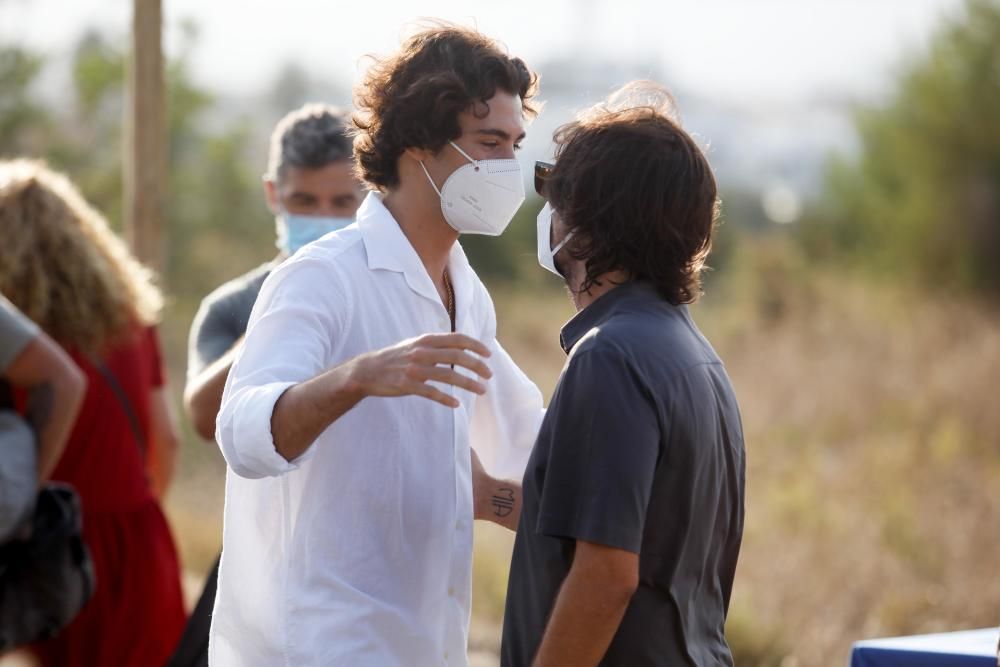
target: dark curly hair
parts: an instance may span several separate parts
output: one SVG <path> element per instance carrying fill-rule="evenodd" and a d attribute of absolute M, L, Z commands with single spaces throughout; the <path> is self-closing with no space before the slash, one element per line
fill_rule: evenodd
<path fill-rule="evenodd" d="M 537 90 L 537 76 L 529 70 L 522 60 L 508 56 L 495 41 L 472 29 L 438 23 L 410 37 L 394 56 L 374 62 L 354 92 L 355 105 L 359 111 L 352 116 L 355 127 L 354 149 L 359 176 L 368 183 L 382 190 L 399 184 L 397 161 L 406 148 L 415 147 L 436 151 L 461 135 L 458 113 L 471 109 L 480 118 L 489 113 L 487 102 L 499 90 L 521 97 L 526 115 L 533 116 L 536 110 L 528 103 Z"/>
<path fill-rule="evenodd" d="M 624 271 L 631 279 L 649 280 L 671 304 L 692 303 L 701 295 L 700 277 L 710 250 L 718 208 L 716 181 L 703 152 L 677 122 L 673 100 L 664 88 L 650 82 L 634 82 L 555 132 L 556 163 L 544 184 L 544 195 L 574 235 L 566 250 L 576 259 L 585 260 L 586 273 L 581 292 L 600 284 L 599 276 L 614 270 Z"/>

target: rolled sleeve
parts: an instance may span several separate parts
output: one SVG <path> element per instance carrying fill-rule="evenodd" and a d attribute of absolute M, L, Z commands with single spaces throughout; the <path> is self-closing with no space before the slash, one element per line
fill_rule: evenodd
<path fill-rule="evenodd" d="M 488 362 L 494 376 L 487 383 L 486 394 L 477 399 L 470 427 L 470 441 L 488 473 L 494 477 L 508 479 L 522 479 L 530 454 L 535 443 L 544 413 L 542 394 L 536 385 L 525 375 L 495 338 L 489 345 L 492 354 Z"/>
<path fill-rule="evenodd" d="M 268 278 L 253 309 L 247 333 L 227 380 L 216 425 L 216 438 L 229 467 L 239 476 L 253 479 L 281 475 L 295 469 L 311 456 L 312 445 L 296 460 L 289 462 L 276 450 L 271 429 L 271 420 L 276 402 L 289 387 L 313 378 L 326 370 L 333 341 L 338 339 L 346 324 L 345 314 L 347 307 L 337 274 L 315 261 L 301 260 L 286 263 Z"/>
<path fill-rule="evenodd" d="M 218 443 L 239 443 L 239 447 L 222 445 L 227 463 L 237 475 L 251 479 L 277 475 L 296 469 L 308 452 L 291 463 L 276 451 L 271 430 L 271 420 L 275 404 L 284 392 L 296 383 L 287 381 L 255 387 L 249 387 L 236 395 L 225 405 L 231 414 L 231 418 L 218 420 L 216 437 Z"/>

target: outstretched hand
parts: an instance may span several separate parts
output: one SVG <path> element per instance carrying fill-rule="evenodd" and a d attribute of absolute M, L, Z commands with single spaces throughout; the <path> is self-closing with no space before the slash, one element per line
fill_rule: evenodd
<path fill-rule="evenodd" d="M 483 380 L 489 379 L 493 374 L 480 357 L 490 357 L 490 351 L 483 343 L 462 334 L 428 334 L 359 356 L 353 362 L 352 376 L 364 396 L 391 397 L 413 395 L 421 396 L 455 409 L 460 405 L 458 400 L 430 384 L 431 381 L 453 386 L 481 395 L 485 393 L 485 384 L 455 370 L 456 366 L 470 370 Z"/>

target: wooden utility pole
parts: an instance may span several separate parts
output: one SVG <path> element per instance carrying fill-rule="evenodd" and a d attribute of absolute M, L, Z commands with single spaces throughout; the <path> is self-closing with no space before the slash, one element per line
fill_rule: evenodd
<path fill-rule="evenodd" d="M 126 238 L 137 257 L 162 275 L 166 256 L 164 245 L 163 218 L 167 172 L 167 136 L 164 68 L 161 39 L 162 19 L 161 0 L 133 0 L 133 16 L 131 54 L 128 63 L 128 93 L 125 108 L 124 205 Z"/>

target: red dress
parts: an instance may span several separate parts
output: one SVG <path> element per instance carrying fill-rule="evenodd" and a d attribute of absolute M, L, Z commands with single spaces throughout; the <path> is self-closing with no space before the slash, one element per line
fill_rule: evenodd
<path fill-rule="evenodd" d="M 172 653 L 185 624 L 178 558 L 167 522 L 147 482 L 143 457 L 125 413 L 107 381 L 86 357 L 72 355 L 89 380 L 84 404 L 53 478 L 74 485 L 82 499 L 84 536 L 93 557 L 97 582 L 94 596 L 77 617 L 59 636 L 34 647 L 43 665 L 66 667 L 146 667 L 163 665 Z M 139 424 L 149 443 L 151 393 L 164 384 L 161 355 L 155 330 L 147 328 L 106 355 L 105 362 L 128 397 Z"/>

